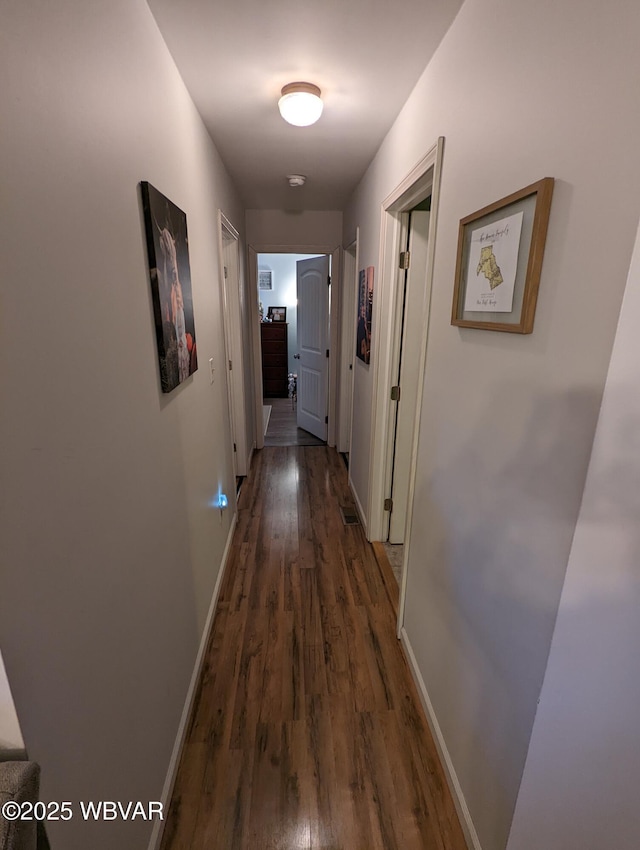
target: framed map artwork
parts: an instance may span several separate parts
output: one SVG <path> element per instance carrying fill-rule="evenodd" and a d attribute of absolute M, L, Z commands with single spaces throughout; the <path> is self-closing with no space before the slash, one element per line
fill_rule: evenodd
<path fill-rule="evenodd" d="M 451 324 L 458 326 L 528 334 L 532 332 L 554 183 L 554 178 L 545 178 L 460 220 L 456 269 Z"/>

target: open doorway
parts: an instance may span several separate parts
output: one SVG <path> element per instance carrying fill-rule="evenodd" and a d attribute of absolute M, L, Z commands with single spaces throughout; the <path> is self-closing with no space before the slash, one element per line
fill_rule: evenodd
<path fill-rule="evenodd" d="M 394 383 L 392 392 L 391 421 L 389 432 L 390 457 L 391 461 L 384 490 L 392 503 L 386 514 L 385 540 L 391 545 L 400 545 L 404 543 L 413 430 L 415 415 L 415 400 L 418 394 L 418 372 L 421 346 L 424 340 L 424 329 L 422 325 L 422 305 L 426 283 L 427 255 L 431 198 L 430 194 L 409 212 L 403 213 L 403 232 L 406 236 L 395 315 L 396 321 L 392 367 Z"/>
<path fill-rule="evenodd" d="M 327 439 L 328 407 L 328 365 L 330 256 L 325 254 L 259 253 L 257 257 L 257 274 L 260 327 L 260 382 L 262 389 L 262 421 L 265 446 L 302 445 L 324 445 Z"/>
<path fill-rule="evenodd" d="M 431 193 L 408 211 L 402 213 L 401 228 L 402 258 L 396 298 L 394 340 L 392 359 L 393 386 L 391 396 L 389 437 L 389 461 L 385 483 L 385 498 L 388 508 L 385 512 L 384 548 L 398 586 L 401 584 L 411 468 L 412 444 L 420 377 L 419 370 L 421 346 L 425 343 L 425 334 L 422 322 L 422 308 L 426 285 Z"/>
<path fill-rule="evenodd" d="M 373 332 L 379 341 L 376 358 L 372 405 L 373 437 L 369 494 L 368 538 L 380 546 L 391 541 L 402 546 L 397 573 L 400 583 L 398 607 L 398 637 L 402 630 L 408 570 L 418 439 L 427 351 L 435 237 L 444 139 L 441 138 L 416 166 L 383 202 L 382 233 L 383 260 Z"/>

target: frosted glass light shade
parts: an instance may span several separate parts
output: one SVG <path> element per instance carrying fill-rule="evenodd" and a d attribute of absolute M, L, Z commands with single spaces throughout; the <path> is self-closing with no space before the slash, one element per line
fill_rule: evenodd
<path fill-rule="evenodd" d="M 285 121 L 296 126 L 308 126 L 316 122 L 321 116 L 323 109 L 323 103 L 321 97 L 321 90 L 313 84 L 302 82 L 288 84 L 282 88 L 278 104 L 280 112 Z"/>

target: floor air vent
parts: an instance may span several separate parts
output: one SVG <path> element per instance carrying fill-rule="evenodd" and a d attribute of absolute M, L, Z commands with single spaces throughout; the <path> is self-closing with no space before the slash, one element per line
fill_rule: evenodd
<path fill-rule="evenodd" d="M 358 515 L 355 506 L 351 505 L 341 505 L 340 509 L 342 520 L 345 525 L 355 525 L 360 524 Z"/>

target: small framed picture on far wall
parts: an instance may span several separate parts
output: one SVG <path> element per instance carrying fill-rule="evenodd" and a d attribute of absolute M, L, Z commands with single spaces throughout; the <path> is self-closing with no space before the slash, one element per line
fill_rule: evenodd
<path fill-rule="evenodd" d="M 268 317 L 274 322 L 286 322 L 286 307 L 268 307 Z"/>
<path fill-rule="evenodd" d="M 271 270 L 259 270 L 258 272 L 259 290 L 267 290 L 271 291 L 273 288 L 273 279 Z"/>

